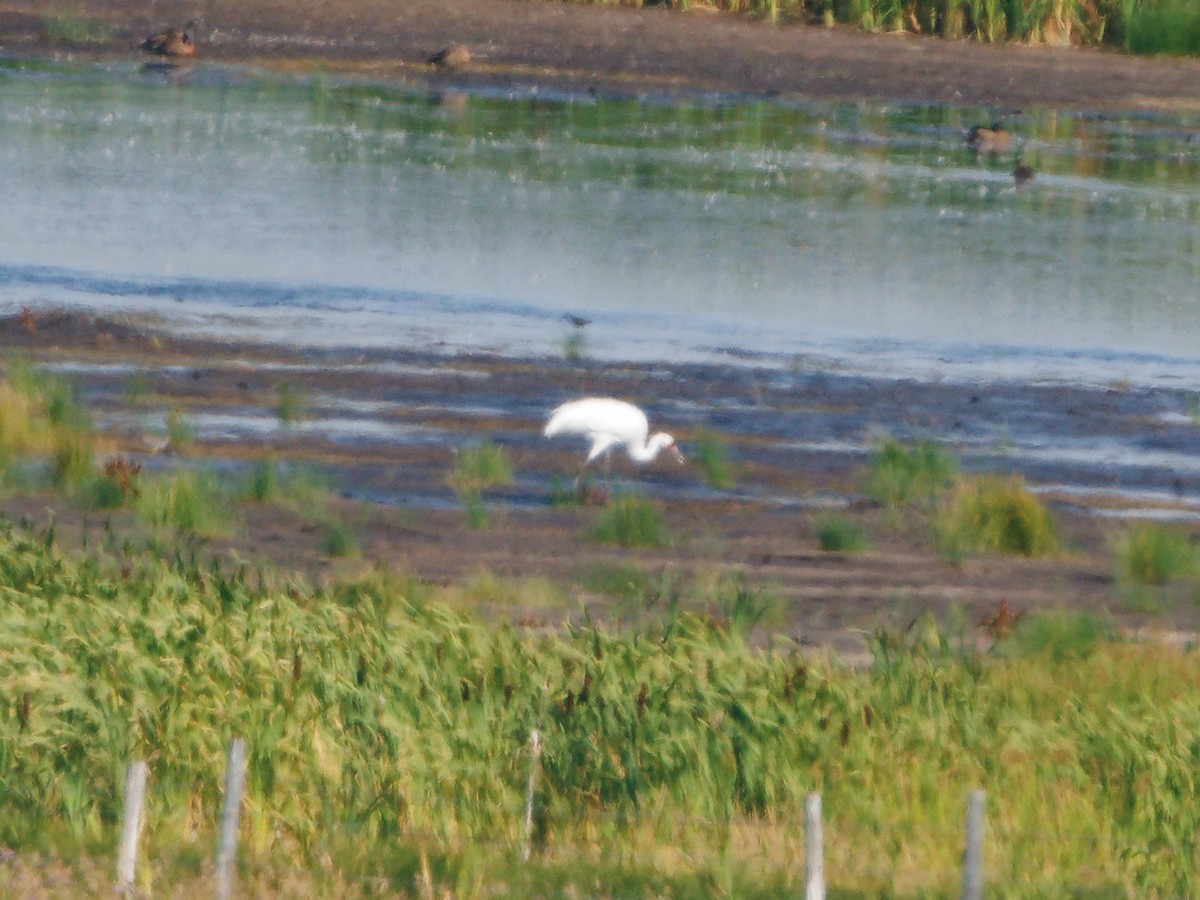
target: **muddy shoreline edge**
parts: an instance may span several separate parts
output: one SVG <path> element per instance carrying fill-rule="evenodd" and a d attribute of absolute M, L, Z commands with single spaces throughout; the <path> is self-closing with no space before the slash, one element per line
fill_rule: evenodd
<path fill-rule="evenodd" d="M 641 615 L 590 587 L 598 571 L 630 569 L 688 584 L 736 577 L 776 598 L 778 613 L 768 630 L 853 657 L 875 627 L 903 628 L 923 612 L 973 623 L 987 620 L 1001 601 L 1016 611 L 1065 608 L 1092 613 L 1135 633 L 1188 634 L 1200 629 L 1200 607 L 1186 600 L 1188 585 L 1173 585 L 1151 609 L 1139 608 L 1115 580 L 1110 541 L 1121 525 L 1098 515 L 1085 498 L 1047 494 L 1066 541 L 1064 552 L 1051 558 L 981 556 L 954 563 L 939 556 L 920 518 L 897 517 L 861 498 L 865 454 L 845 442 L 887 429 L 886 406 L 904 410 L 895 427 L 920 423 L 920 433 L 954 445 L 965 416 L 1008 414 L 1033 406 L 1037 415 L 1061 413 L 1080 430 L 1116 417 L 1136 429 L 1147 402 L 1183 402 L 1168 392 L 1089 388 L 887 383 L 815 371 L 780 385 L 746 366 L 570 365 L 561 359 L 397 351 L 362 354 L 309 354 L 297 349 L 181 337 L 123 318 L 39 311 L 0 319 L 0 338 L 9 351 L 68 374 L 99 421 L 105 422 L 103 454 L 134 460 L 149 474 L 210 467 L 231 485 L 264 458 L 327 472 L 334 507 L 356 535 L 361 552 L 345 559 L 323 554 L 314 518 L 271 504 L 240 505 L 234 532 L 205 540 L 213 553 L 295 571 L 321 581 L 384 567 L 445 587 L 487 577 L 553 583 L 564 601 L 549 608 L 486 608 L 482 614 L 553 627 L 586 611 L 595 620 L 632 623 Z M 669 426 L 689 452 L 705 429 L 719 434 L 736 462 L 737 480 L 727 491 L 706 488 L 698 466 L 617 467 L 618 477 L 657 502 L 673 539 L 666 548 L 628 549 L 589 540 L 588 529 L 603 509 L 556 507 L 549 498 L 554 482 L 569 481 L 580 460 L 580 447 L 543 440 L 539 432 L 546 412 L 562 398 L 588 393 L 650 398 L 668 376 L 679 386 L 677 404 L 653 408 L 652 419 Z M 447 483 L 456 451 L 487 436 L 511 453 L 517 475 L 513 485 L 488 493 L 492 526 L 473 530 Z M 11 521 L 58 516 L 61 534 L 78 535 L 106 518 L 57 496 L 9 496 L 0 507 Z M 195 444 L 176 455 L 161 456 L 148 447 L 140 424 L 174 409 L 196 422 L 246 422 L 227 431 L 199 428 Z M 851 520 L 870 537 L 863 553 L 822 553 L 815 534 L 831 511 Z M 286 428 L 274 421 L 284 380 L 311 400 L 306 426 Z M 352 407 L 366 403 L 384 409 L 358 437 L 338 431 Z M 763 415 L 780 411 L 814 438 L 762 431 Z M 135 373 L 146 398 L 138 415 L 129 414 L 129 385 Z M 112 517 L 136 533 L 139 527 L 129 511 L 117 510 Z M 688 421 L 686 409 L 714 409 L 706 419 Z M 1002 455 L 991 466 L 1007 471 Z"/>
<path fill-rule="evenodd" d="M 145 62 L 137 47 L 145 36 L 170 25 L 190 23 L 199 49 L 196 60 L 243 64 L 310 74 L 338 74 L 409 85 L 415 89 L 531 90 L 539 87 L 609 96 L 717 94 L 748 97 L 786 97 L 799 100 L 931 103 L 984 107 L 994 111 L 1038 107 L 1084 110 L 1200 110 L 1200 60 L 1133 57 L 1112 51 L 1038 45 L 994 45 L 903 34 L 875 34 L 803 24 L 771 24 L 727 14 L 540 2 L 536 0 L 405 0 L 311 0 L 247 5 L 228 0 L 156 0 L 144 5 L 121 0 L 83 0 L 66 10 L 49 9 L 34 0 L 1 0 L 0 5 L 0 55 L 31 58 Z M 428 64 L 429 57 L 452 41 L 472 48 L 471 65 L 447 71 Z M 63 37 L 63 22 L 83 29 L 86 38 Z"/>

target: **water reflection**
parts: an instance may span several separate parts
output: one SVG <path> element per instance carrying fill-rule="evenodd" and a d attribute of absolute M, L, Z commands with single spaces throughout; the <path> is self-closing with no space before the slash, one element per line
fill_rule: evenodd
<path fill-rule="evenodd" d="M 684 357 L 722 349 L 791 357 L 812 353 L 868 366 L 884 363 L 1000 373 L 1033 359 L 1021 372 L 1084 371 L 1091 377 L 1183 377 L 1200 381 L 1194 337 L 1199 321 L 1200 124 L 1190 116 L 1101 116 L 1042 111 L 1006 115 L 1014 143 L 1008 154 L 974 154 L 962 140 L 970 125 L 992 121 L 995 111 L 901 105 L 599 101 L 589 97 L 426 95 L 323 78 L 289 79 L 199 64 L 180 80 L 125 66 L 87 67 L 0 61 L 0 191 L 7 200 L 0 222 L 0 302 L 8 307 L 64 302 L 155 311 L 197 327 L 257 328 L 278 339 L 439 344 L 542 353 L 559 341 L 564 310 L 590 317 L 589 351 L 613 356 Z M 1018 154 L 1037 170 L 1037 180 L 1016 191 L 1011 173 Z"/>

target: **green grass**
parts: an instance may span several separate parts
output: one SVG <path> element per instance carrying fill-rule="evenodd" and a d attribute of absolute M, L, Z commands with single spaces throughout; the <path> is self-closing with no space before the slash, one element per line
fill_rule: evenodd
<path fill-rule="evenodd" d="M 1113 552 L 1119 578 L 1127 584 L 1160 587 L 1174 580 L 1195 575 L 1197 571 L 1197 551 L 1187 534 L 1180 529 L 1142 523 L 1128 528 L 1113 540 Z"/>
<path fill-rule="evenodd" d="M 456 492 L 484 489 L 509 484 L 513 476 L 513 469 L 510 457 L 504 448 L 491 442 L 484 442 L 476 446 L 459 451 L 455 456 L 454 466 L 449 477 L 449 482 Z"/>
<path fill-rule="evenodd" d="M 616 544 L 630 548 L 647 548 L 667 546 L 670 542 L 661 511 L 653 501 L 640 496 L 627 494 L 614 497 L 589 530 L 588 535 L 593 541 Z"/>
<path fill-rule="evenodd" d="M 39 850 L 52 852 L 63 883 L 106 884 L 121 814 L 121 779 L 130 758 L 146 758 L 151 774 L 142 849 L 144 889 L 155 894 L 187 885 L 206 893 L 220 807 L 225 745 L 236 733 L 250 746 L 238 884 L 254 896 L 341 895 L 337 884 L 405 895 L 518 891 L 533 896 L 778 896 L 800 892 L 803 796 L 818 789 L 826 805 L 826 867 L 833 896 L 955 896 L 959 890 L 963 798 L 970 788 L 988 791 L 988 879 L 1012 896 L 1187 896 L 1196 879 L 1200 818 L 1189 786 L 1200 761 L 1200 654 L 1167 646 L 1112 642 L 1100 620 L 1069 613 L 1025 617 L 994 654 L 980 655 L 970 638 L 941 635 L 929 619 L 905 635 L 875 634 L 870 665 L 850 669 L 782 640 L 758 650 L 742 638 L 771 608 L 769 596 L 746 582 L 727 582 L 720 617 L 685 613 L 634 631 L 614 632 L 584 624 L 532 631 L 480 622 L 437 602 L 416 582 L 382 578 L 318 588 L 264 571 L 228 571 L 184 554 L 66 556 L 54 549 L 54 535 L 0 530 L 0 843 L 18 854 L 0 870 L 0 891 L 20 895 Z M 532 728 L 543 734 L 534 859 L 519 862 Z M 474 602 L 519 602 L 535 585 L 468 584 Z"/>
<path fill-rule="evenodd" d="M 254 462 L 236 494 L 239 499 L 259 503 L 279 503 L 293 507 L 298 511 L 324 508 L 329 497 L 329 492 L 318 473 L 305 468 L 298 468 L 271 456 Z"/>
<path fill-rule="evenodd" d="M 1114 630 L 1111 624 L 1089 613 L 1061 610 L 1038 612 L 1023 617 L 1016 623 L 1010 636 L 1003 639 L 1001 651 L 1023 658 L 1045 656 L 1056 662 L 1085 659 L 1096 653 L 1103 643 L 1113 639 Z"/>
<path fill-rule="evenodd" d="M 166 417 L 166 430 L 170 448 L 175 451 L 182 451 L 195 442 L 195 433 L 194 429 L 181 410 L 177 408 L 171 410 Z"/>
<path fill-rule="evenodd" d="M 865 31 L 878 32 L 912 31 L 956 40 L 965 38 L 996 43 L 1011 41 L 1029 43 L 1052 41 L 1088 46 L 1109 45 L 1146 53 L 1200 53 L 1200 41 L 1196 37 L 1196 7 L 1192 0 L 713 0 L 712 7 L 772 22 L 788 21 L 810 24 L 849 25 Z M 670 0 L 662 5 L 687 9 L 690 0 Z M 610 0 L 579 0 L 600 3 Z M 632 0 L 627 5 L 643 5 Z"/>
<path fill-rule="evenodd" d="M 478 445 L 455 453 L 454 465 L 448 477 L 448 482 L 464 508 L 469 526 L 475 529 L 487 528 L 491 516 L 483 494 L 486 489 L 509 484 L 513 476 L 513 469 L 510 457 L 504 448 L 491 442 L 484 442 Z"/>
<path fill-rule="evenodd" d="M 328 517 L 322 527 L 319 546 L 321 554 L 328 557 L 339 558 L 357 555 L 359 551 L 359 546 L 353 530 L 341 517 Z"/>
<path fill-rule="evenodd" d="M 227 500 L 212 477 L 206 473 L 190 471 L 180 471 L 169 475 L 143 480 L 140 492 L 132 504 L 141 519 L 156 529 L 166 529 L 203 535 L 219 535 L 228 533 L 232 525 Z"/>
<path fill-rule="evenodd" d="M 1007 553 L 1031 557 L 1056 554 L 1061 548 L 1057 526 L 1043 503 L 1027 489 L 1020 477 L 981 476 L 960 479 L 937 513 L 934 529 L 938 547 L 947 558 L 957 560 L 970 553 Z"/>
<path fill-rule="evenodd" d="M 856 553 L 866 550 L 869 545 L 861 525 L 838 513 L 831 513 L 822 517 L 817 524 L 816 534 L 819 548 L 823 551 L 830 552 Z"/>
<path fill-rule="evenodd" d="M 908 504 L 932 501 L 951 486 L 957 469 L 957 463 L 953 456 L 933 443 L 927 442 L 907 444 L 888 438 L 874 452 L 869 460 L 864 489 L 867 496 L 886 507 L 896 507 Z"/>
<path fill-rule="evenodd" d="M 285 427 L 299 423 L 306 418 L 308 404 L 307 397 L 299 388 L 289 382 L 283 382 L 278 385 L 277 392 L 277 415 L 280 422 Z"/>
<path fill-rule="evenodd" d="M 94 467 L 95 437 L 90 417 L 76 399 L 71 383 L 60 376 L 33 368 L 21 359 L 12 359 L 6 366 L 6 379 L 0 382 L 0 468 L 6 486 L 27 486 L 33 482 L 31 465 L 42 459 L 47 463 L 51 486 L 68 494 L 83 495 L 96 476 Z"/>
<path fill-rule="evenodd" d="M 613 610 L 616 615 L 638 617 L 648 613 L 657 613 L 669 618 L 677 614 L 687 590 L 683 576 L 677 570 L 665 567 L 654 570 L 631 564 L 613 562 L 591 566 L 578 576 L 579 583 L 588 591 L 604 595 L 613 601 Z"/>
<path fill-rule="evenodd" d="M 562 354 L 565 361 L 572 364 L 581 363 L 586 353 L 586 339 L 581 329 L 575 329 L 564 337 L 562 343 Z"/>
<path fill-rule="evenodd" d="M 695 459 L 700 466 L 707 484 L 712 487 L 722 489 L 731 487 L 735 482 L 735 474 L 733 466 L 728 457 L 728 449 L 722 438 L 707 429 L 702 429 L 697 436 L 695 447 Z"/>
<path fill-rule="evenodd" d="M 1192 0 L 1126 0 L 1122 29 L 1125 49 L 1134 54 L 1200 56 L 1200 6 Z"/>
<path fill-rule="evenodd" d="M 55 42 L 64 42 L 78 44 L 111 42 L 115 34 L 113 27 L 104 21 L 76 14 L 65 13 L 43 15 L 41 21 L 43 33 L 48 41 Z"/>

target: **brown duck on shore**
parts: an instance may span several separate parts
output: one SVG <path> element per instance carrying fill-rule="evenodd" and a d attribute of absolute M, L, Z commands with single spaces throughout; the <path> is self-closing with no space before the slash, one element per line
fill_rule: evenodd
<path fill-rule="evenodd" d="M 147 37 L 139 46 L 142 50 L 156 55 L 178 59 L 189 58 L 196 56 L 196 46 L 189 33 L 180 28 L 172 27 L 161 33 Z"/>
<path fill-rule="evenodd" d="M 1022 159 L 1018 158 L 1012 171 L 1015 186 L 1019 187 L 1033 180 L 1036 175 L 1036 171 L 1031 167 L 1024 163 Z"/>
<path fill-rule="evenodd" d="M 994 122 L 990 127 L 978 125 L 971 127 L 965 138 L 965 142 L 975 151 L 981 153 L 997 154 L 1007 152 L 1011 142 L 1011 133 L 1002 127 L 999 122 Z"/>
<path fill-rule="evenodd" d="M 451 43 L 429 57 L 426 62 L 440 68 L 451 69 L 458 69 L 463 68 L 470 64 L 472 56 L 468 47 L 459 43 Z"/>

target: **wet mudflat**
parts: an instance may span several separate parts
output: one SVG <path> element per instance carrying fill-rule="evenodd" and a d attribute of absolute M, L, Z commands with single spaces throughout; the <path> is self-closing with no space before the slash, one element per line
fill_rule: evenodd
<path fill-rule="evenodd" d="M 250 505 L 231 537 L 211 540 L 212 550 L 324 577 L 379 565 L 443 585 L 486 575 L 551 581 L 562 588 L 566 604 L 495 611 L 518 621 L 554 624 L 582 614 L 623 621 L 647 614 L 589 588 L 589 572 L 626 565 L 673 581 L 741 577 L 779 600 L 770 630 L 847 651 L 861 647 L 861 634 L 877 626 L 904 627 L 923 610 L 979 623 L 1003 602 L 1018 610 L 1064 606 L 1103 613 L 1130 627 L 1193 632 L 1200 618 L 1191 600 L 1181 596 L 1149 612 L 1134 607 L 1114 580 L 1109 537 L 1130 518 L 1192 518 L 1197 513 L 1200 474 L 1185 463 L 1200 457 L 1189 391 L 1112 385 L 921 383 L 830 372 L 713 365 L 642 365 L 407 351 L 308 351 L 178 336 L 142 320 L 51 313 L 0 320 L 3 346 L 71 377 L 105 435 L 105 454 L 135 460 L 149 472 L 199 466 L 234 480 L 264 457 L 320 472 L 358 538 L 362 556 L 336 561 L 321 556 L 314 527 L 284 508 Z M 924 523 L 873 507 L 861 494 L 867 456 L 883 436 L 940 442 L 956 451 L 965 470 L 1020 474 L 1052 506 L 1069 549 L 1057 558 L 975 557 L 955 566 L 939 556 Z M 615 486 L 656 498 L 674 539 L 667 549 L 630 550 L 587 539 L 598 508 L 554 506 L 551 496 L 574 478 L 584 454 L 579 443 L 546 441 L 539 432 L 550 410 L 565 398 L 613 394 L 642 404 L 654 425 L 672 431 L 686 454 L 704 432 L 718 437 L 728 449 L 737 479 L 728 489 L 708 487 L 696 461 L 682 467 L 664 459 L 642 470 L 617 460 Z M 487 494 L 491 527 L 473 530 L 447 481 L 457 451 L 485 440 L 504 446 L 514 462 L 514 483 Z M 872 548 L 856 554 L 822 553 L 815 528 L 832 509 L 862 525 Z M 99 526 L 99 514 L 83 514 L 64 501 L 40 497 L 6 498 L 0 508 L 11 518 L 57 510 L 63 534 Z M 153 452 L 172 409 L 189 423 L 196 441 L 174 454 Z M 305 416 L 291 424 L 279 420 L 280 384 L 304 397 Z"/>

